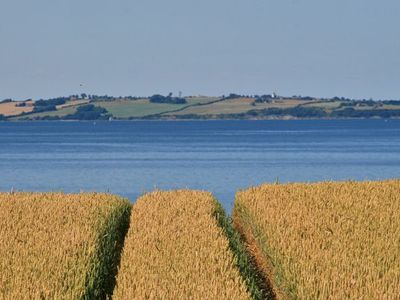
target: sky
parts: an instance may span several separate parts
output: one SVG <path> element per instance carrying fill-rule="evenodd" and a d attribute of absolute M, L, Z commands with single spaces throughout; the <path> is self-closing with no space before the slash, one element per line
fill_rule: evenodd
<path fill-rule="evenodd" d="M 82 93 L 119 96 L 126 95 L 178 94 L 180 90 L 184 95 L 261 94 L 275 92 L 279 95 L 291 96 L 296 95 L 326 97 L 341 96 L 360 99 L 400 99 L 400 1 L 396 0 L 209 0 L 34 0 L 0 0 L 0 99 L 11 98 L 16 100 L 46 98 Z"/>

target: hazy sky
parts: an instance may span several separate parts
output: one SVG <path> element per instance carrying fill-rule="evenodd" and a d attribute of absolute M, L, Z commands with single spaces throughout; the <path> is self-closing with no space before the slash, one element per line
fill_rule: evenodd
<path fill-rule="evenodd" d="M 144 95 L 182 91 L 184 95 L 195 94 L 220 95 L 232 92 L 249 94 L 277 92 L 282 95 L 343 96 L 359 98 L 400 98 L 400 0 L 212 0 L 0 0 L 0 98 L 42 98 L 80 93 L 119 95 Z"/>

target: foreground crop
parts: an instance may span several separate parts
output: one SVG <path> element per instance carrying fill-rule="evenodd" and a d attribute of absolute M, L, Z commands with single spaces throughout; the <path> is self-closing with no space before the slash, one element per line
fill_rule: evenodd
<path fill-rule="evenodd" d="M 43 194 L 39 193 L 2 193 L 0 199 L 0 299 L 100 299 L 111 293 L 114 285 L 114 279 L 119 257 L 119 252 L 128 225 L 130 209 L 129 203 L 115 196 L 104 194 L 79 194 L 69 195 L 58 193 Z"/>
<path fill-rule="evenodd" d="M 249 295 L 246 291 L 246 287 L 236 268 L 236 262 L 223 229 L 218 226 L 214 215 L 217 209 L 215 201 L 210 193 L 204 192 L 183 190 L 170 192 L 154 192 L 139 198 L 133 207 L 130 226 L 121 259 L 121 266 L 118 273 L 117 284 L 113 299 L 248 299 Z"/>
<path fill-rule="evenodd" d="M 305 299 L 396 299 L 400 294 L 400 181 L 385 181 L 383 182 L 345 182 L 310 184 L 264 185 L 237 193 L 233 215 L 235 224 L 245 237 L 259 265 L 270 280 L 278 298 Z"/>

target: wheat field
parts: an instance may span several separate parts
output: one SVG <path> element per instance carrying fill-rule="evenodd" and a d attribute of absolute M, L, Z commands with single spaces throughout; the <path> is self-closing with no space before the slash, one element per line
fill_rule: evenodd
<path fill-rule="evenodd" d="M 237 192 L 233 213 L 234 224 L 246 238 L 250 250 L 256 258 L 259 266 L 268 277 L 278 299 L 399 299 L 400 295 L 400 180 L 390 180 L 378 182 L 327 182 L 311 184 L 268 184 Z"/>
<path fill-rule="evenodd" d="M 117 267 L 118 248 L 122 246 L 122 240 L 128 225 L 130 209 L 129 203 L 116 196 L 104 194 L 21 193 L 0 193 L 0 299 L 100 299 L 111 293 L 113 276 Z"/>
<path fill-rule="evenodd" d="M 177 191 L 156 191 L 145 195 L 139 198 L 132 208 L 131 221 L 121 259 L 121 264 L 117 278 L 117 285 L 112 299 L 249 299 L 249 295 L 246 291 L 246 287 L 235 265 L 235 258 L 229 247 L 228 241 L 222 229 L 218 226 L 214 215 L 216 208 L 216 203 L 212 195 L 207 192 L 184 190 Z"/>

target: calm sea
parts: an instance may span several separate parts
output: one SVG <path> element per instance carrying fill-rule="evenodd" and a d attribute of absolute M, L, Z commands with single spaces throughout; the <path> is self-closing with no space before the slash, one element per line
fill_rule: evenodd
<path fill-rule="evenodd" d="M 292 121 L 183 121 L 179 122 L 163 121 L 101 122 L 0 122 L 0 190 L 53 191 L 75 192 L 84 191 L 107 191 L 128 197 L 133 201 L 141 194 L 156 188 L 165 189 L 187 188 L 209 190 L 230 210 L 236 190 L 266 182 L 300 182 L 352 179 L 358 180 L 400 177 L 400 120 L 298 120 Z"/>

